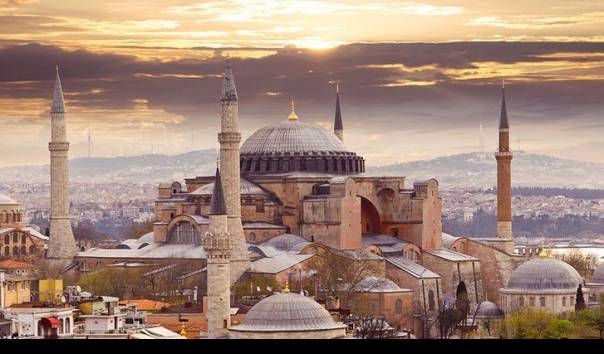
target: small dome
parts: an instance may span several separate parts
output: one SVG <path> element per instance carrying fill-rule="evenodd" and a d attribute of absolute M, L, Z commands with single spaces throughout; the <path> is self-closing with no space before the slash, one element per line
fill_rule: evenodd
<path fill-rule="evenodd" d="M 0 193 L 0 205 L 19 205 L 19 203 L 13 199 L 6 195 Z"/>
<path fill-rule="evenodd" d="M 504 314 L 503 310 L 498 307 L 495 303 L 488 301 L 484 301 L 479 304 L 478 310 L 476 313 L 476 319 L 487 320 L 497 319 L 502 318 Z"/>
<path fill-rule="evenodd" d="M 336 323 L 328 311 L 315 301 L 302 295 L 295 293 L 276 293 L 259 302 L 250 309 L 240 325 L 230 328 L 236 331 L 256 332 L 311 331 L 337 329 L 345 327 L 340 323 Z"/>
<path fill-rule="evenodd" d="M 601 261 L 598 267 L 594 272 L 591 279 L 590 283 L 599 284 L 603 284 L 604 286 L 604 261 Z"/>
<path fill-rule="evenodd" d="M 535 258 L 521 264 L 512 274 L 508 282 L 506 289 L 523 290 L 576 290 L 579 284 L 583 283 L 582 278 L 574 268 L 565 262 L 551 258 Z"/>

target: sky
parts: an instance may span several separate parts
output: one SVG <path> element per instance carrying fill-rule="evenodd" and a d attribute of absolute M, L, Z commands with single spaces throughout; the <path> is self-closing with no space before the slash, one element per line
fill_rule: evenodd
<path fill-rule="evenodd" d="M 505 78 L 507 106 L 511 129 L 512 149 L 604 164 L 604 1 L 519 0 L 427 0 L 423 1 L 269 0 L 151 0 L 91 1 L 0 0 L 0 166 L 48 163 L 49 115 L 55 68 L 59 64 L 66 101 L 71 157 L 87 157 L 90 134 L 93 157 L 136 155 L 151 153 L 174 154 L 218 146 L 216 135 L 219 128 L 219 95 L 226 58 L 232 63 L 240 100 L 240 123 L 244 139 L 260 127 L 287 119 L 292 96 L 300 119 L 332 129 L 335 105 L 335 84 L 339 83 L 345 134 L 345 146 L 365 157 L 368 165 L 381 165 L 480 150 L 481 128 L 486 152 L 495 151 L 502 82 Z"/>

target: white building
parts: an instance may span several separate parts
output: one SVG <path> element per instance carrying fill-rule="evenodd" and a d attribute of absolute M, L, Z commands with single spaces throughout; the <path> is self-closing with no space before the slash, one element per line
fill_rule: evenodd
<path fill-rule="evenodd" d="M 43 307 L 39 308 L 29 307 L 11 307 L 3 310 L 4 319 L 12 320 L 13 323 L 11 333 L 18 333 L 18 337 L 57 337 L 69 335 L 73 333 L 73 307 Z"/>

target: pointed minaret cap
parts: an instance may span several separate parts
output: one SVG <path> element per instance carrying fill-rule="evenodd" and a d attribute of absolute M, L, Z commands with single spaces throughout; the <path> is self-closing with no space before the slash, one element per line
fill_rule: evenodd
<path fill-rule="evenodd" d="M 60 79 L 58 64 L 56 67 L 56 74 L 55 85 L 52 100 L 51 113 L 64 113 L 65 111 L 64 97 Z"/>
<path fill-rule="evenodd" d="M 296 113 L 295 112 L 295 105 L 293 97 L 292 96 L 291 103 L 291 112 L 289 116 L 288 115 L 288 120 L 293 121 L 298 120 L 298 117 Z"/>
<path fill-rule="evenodd" d="M 499 129 L 509 129 L 509 125 L 507 115 L 506 103 L 505 96 L 505 82 L 506 81 L 502 80 L 502 97 L 501 112 L 500 116 Z"/>
<path fill-rule="evenodd" d="M 222 90 L 221 95 L 221 101 L 237 101 L 238 98 L 233 74 L 230 62 L 231 61 L 227 60 L 226 67 L 224 75 Z"/>
<path fill-rule="evenodd" d="M 336 84 L 336 107 L 335 116 L 334 127 L 334 131 L 343 130 L 343 124 L 341 114 L 340 104 L 339 91 L 339 84 Z"/>
<path fill-rule="evenodd" d="M 209 215 L 226 215 L 226 210 L 224 196 L 219 168 L 217 166 L 216 172 L 213 191 L 209 207 Z"/>

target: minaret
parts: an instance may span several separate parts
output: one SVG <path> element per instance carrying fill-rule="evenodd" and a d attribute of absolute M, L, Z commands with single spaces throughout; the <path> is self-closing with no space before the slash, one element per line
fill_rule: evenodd
<path fill-rule="evenodd" d="M 228 328 L 230 328 L 230 261 L 232 249 L 231 239 L 227 226 L 228 220 L 220 172 L 217 167 L 215 181 L 209 209 L 209 232 L 206 233 L 203 242 L 204 249 L 207 255 L 207 304 L 208 338 L 217 338 L 228 337 Z"/>
<path fill-rule="evenodd" d="M 77 250 L 70 222 L 69 211 L 69 184 L 68 157 L 69 143 L 66 138 L 65 104 L 57 65 L 56 72 L 56 77 L 51 110 L 51 142 L 49 143 L 50 159 L 51 197 L 50 236 L 47 257 L 51 262 L 51 266 L 55 271 L 70 264 L 73 258 L 77 254 Z"/>
<path fill-rule="evenodd" d="M 340 105 L 339 88 L 339 84 L 336 84 L 336 109 L 335 113 L 334 130 L 335 135 L 343 142 L 344 138 L 343 133 L 343 125 L 342 121 Z"/>
<path fill-rule="evenodd" d="M 497 162 L 497 237 L 505 239 L 513 240 L 512 231 L 512 213 L 511 202 L 512 198 L 511 179 L 511 168 L 512 152 L 510 151 L 509 136 L 509 125 L 507 115 L 504 84 L 502 84 L 502 98 L 500 119 L 499 126 L 499 148 L 495 155 Z"/>
<path fill-rule="evenodd" d="M 245 237 L 242 226 L 241 217 L 240 176 L 240 148 L 241 134 L 238 129 L 238 98 L 231 66 L 228 60 L 223 81 L 221 100 L 221 131 L 218 135 L 218 140 L 220 144 L 220 168 L 222 172 L 222 183 L 224 190 L 228 230 L 232 239 L 231 270 L 231 283 L 235 282 L 250 266 Z"/>

